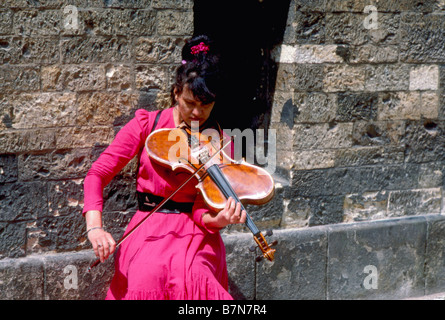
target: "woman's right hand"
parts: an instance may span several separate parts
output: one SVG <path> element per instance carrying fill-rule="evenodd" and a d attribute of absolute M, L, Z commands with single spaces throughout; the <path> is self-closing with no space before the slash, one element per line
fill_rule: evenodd
<path fill-rule="evenodd" d="M 111 234 L 105 231 L 101 228 L 96 228 L 88 231 L 88 238 L 92 245 L 95 253 L 102 263 L 115 251 L 116 247 L 116 243 L 113 238 Z"/>

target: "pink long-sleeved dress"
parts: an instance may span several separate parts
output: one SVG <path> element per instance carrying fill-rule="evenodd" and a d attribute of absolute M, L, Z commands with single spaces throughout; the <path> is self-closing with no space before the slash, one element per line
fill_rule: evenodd
<path fill-rule="evenodd" d="M 199 196 L 193 180 L 171 199 L 177 202 L 194 202 L 192 213 L 166 213 L 156 212 L 122 243 L 115 255 L 115 273 L 105 299 L 233 299 L 228 292 L 228 282 L 225 247 L 219 232 L 206 227 L 202 221 L 202 214 L 207 211 L 205 204 Z M 90 210 L 103 210 L 103 189 L 112 179 L 143 147 L 146 139 L 152 129 L 157 112 L 149 112 L 145 110 L 138 110 L 132 120 L 120 130 L 115 139 L 92 166 L 84 181 L 84 213 Z M 137 182 L 137 191 L 167 197 L 188 177 L 184 174 L 176 174 L 169 169 L 152 161 L 144 150 L 141 154 Z M 163 111 L 155 128 L 174 128 L 173 107 Z M 127 228 L 127 232 L 143 218 L 147 213 L 137 210 Z"/>

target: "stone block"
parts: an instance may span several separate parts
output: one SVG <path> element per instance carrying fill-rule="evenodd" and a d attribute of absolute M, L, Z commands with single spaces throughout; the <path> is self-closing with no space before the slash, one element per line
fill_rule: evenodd
<path fill-rule="evenodd" d="M 76 104 L 76 97 L 74 93 L 21 93 L 8 98 L 5 102 L 12 110 L 12 116 L 11 127 L 15 129 L 23 129 L 74 125 L 77 111 Z"/>
<path fill-rule="evenodd" d="M 425 264 L 425 294 L 427 295 L 443 291 L 445 287 L 445 269 L 444 248 L 445 244 L 443 235 L 445 230 L 445 223 L 443 215 L 439 216 L 427 216 L 428 229 L 426 253 Z"/>
<path fill-rule="evenodd" d="M 4 183 L 17 181 L 18 177 L 18 170 L 17 159 L 16 155 L 2 154 L 0 154 L 0 183 L 4 184 Z"/>
<path fill-rule="evenodd" d="M 251 234 L 245 233 L 237 233 L 233 234 L 223 234 L 222 236 L 226 249 L 226 256 L 229 281 L 229 292 L 235 300 L 251 300 L 255 299 L 256 290 L 255 285 L 255 254 L 248 249 L 252 246 L 256 246 Z"/>
<path fill-rule="evenodd" d="M 28 257 L 21 259 L 8 259 L 0 260 L 0 300 L 43 300 L 44 296 L 44 273 L 43 262 L 40 257 Z"/>
<path fill-rule="evenodd" d="M 40 151 L 44 150 L 53 149 L 56 143 L 55 136 L 55 131 L 51 129 L 34 129 L 32 130 L 8 130 L 0 131 L 0 153 L 10 153 L 23 152 Z"/>
<path fill-rule="evenodd" d="M 291 64 L 280 64 L 277 71 L 276 89 L 284 91 L 321 91 L 323 88 L 323 80 L 324 74 L 322 65 L 314 64 L 305 64 L 301 65 Z"/>
<path fill-rule="evenodd" d="M 89 265 L 95 261 L 95 256 L 92 250 L 78 252 L 45 256 L 44 260 L 45 276 L 45 289 L 44 300 L 103 300 L 105 297 L 114 272 L 113 258 L 112 257 L 105 262 L 92 269 L 90 272 L 87 272 Z"/>
<path fill-rule="evenodd" d="M 379 94 L 378 120 L 419 120 L 425 118 L 430 119 L 434 119 L 438 118 L 439 110 L 439 97 L 436 92 L 424 91 L 426 92 L 412 91 L 400 91 L 398 92 L 387 92 Z"/>
<path fill-rule="evenodd" d="M 189 11 L 162 10 L 157 13 L 157 31 L 158 35 L 163 36 L 186 36 L 192 34 L 193 28 L 193 13 Z"/>
<path fill-rule="evenodd" d="M 392 191 L 389 193 L 388 206 L 388 212 L 389 216 L 394 217 L 406 215 L 416 215 L 439 214 L 441 212 L 443 193 L 442 188 L 432 188 L 430 189 L 418 189 L 408 190 Z"/>
<path fill-rule="evenodd" d="M 180 38 L 170 37 L 159 39 L 155 39 L 147 37 L 142 37 L 137 39 L 134 45 L 134 55 L 137 62 L 148 63 L 177 63 L 181 61 L 181 49 L 183 45 L 184 40 Z"/>
<path fill-rule="evenodd" d="M 146 91 L 153 89 L 158 89 L 167 92 L 168 90 L 169 79 L 170 77 L 168 68 L 164 66 L 160 65 L 138 65 L 136 68 L 135 81 L 136 89 Z"/>
<path fill-rule="evenodd" d="M 42 67 L 42 90 L 47 91 L 62 91 L 67 90 L 79 92 L 80 91 L 84 91 L 101 90 L 106 88 L 105 67 L 98 65 L 63 65 L 59 66 L 54 66 Z"/>
<path fill-rule="evenodd" d="M 107 38 L 93 37 L 84 38 L 74 37 L 72 38 L 63 39 L 60 44 L 60 50 L 62 54 L 62 59 L 63 63 L 68 64 L 95 63 L 103 63 L 130 62 L 131 54 L 130 44 L 127 39 L 120 37 Z"/>
<path fill-rule="evenodd" d="M 10 10 L 0 10 L 0 35 L 2 35 L 11 34 L 12 32 L 13 12 Z"/>
<path fill-rule="evenodd" d="M 326 295 L 326 268 L 327 258 L 326 253 L 328 240 L 325 230 L 314 228 L 300 230 L 277 230 L 271 238 L 273 240 L 278 240 L 278 244 L 274 248 L 277 250 L 275 254 L 275 260 L 271 262 L 264 260 L 259 263 L 257 267 L 258 271 L 257 278 L 257 294 L 256 298 L 260 300 L 292 300 L 303 299 L 316 300 L 325 299 Z"/>
<path fill-rule="evenodd" d="M 313 197 L 343 195 L 354 193 L 360 193 L 377 190 L 391 190 L 414 189 L 418 188 L 419 182 L 419 174 L 420 168 L 418 164 L 400 164 L 379 166 L 318 169 L 312 170 L 291 170 L 292 182 L 292 196 L 308 196 Z"/>
<path fill-rule="evenodd" d="M 375 91 L 397 91 L 408 90 L 410 85 L 410 81 L 409 76 L 410 70 L 408 65 L 388 65 L 385 64 L 381 65 L 371 65 L 366 67 L 365 91 L 377 92 Z"/>
<path fill-rule="evenodd" d="M 374 5 L 379 12 L 397 12 L 408 11 L 427 12 L 431 12 L 437 7 L 437 2 L 433 0 L 429 0 L 420 2 L 413 0 L 389 1 L 379 1 L 375 3 L 366 0 L 341 0 L 339 1 L 326 1 L 326 11 L 343 12 L 364 12 L 364 8 L 369 5 Z"/>
<path fill-rule="evenodd" d="M 354 123 L 352 137 L 353 141 L 353 145 L 358 146 L 402 146 L 403 139 L 405 132 L 405 122 L 402 120 L 396 120 L 392 121 L 355 121 Z"/>
<path fill-rule="evenodd" d="M 0 47 L 4 50 L 0 50 L 0 61 L 3 65 L 7 63 L 14 64 L 30 64 L 34 63 L 39 64 L 50 64 L 60 62 L 60 56 L 59 41 L 56 39 L 41 37 L 33 37 L 29 36 L 25 37 L 11 36 L 13 37 L 2 37 L 0 40 Z"/>
<path fill-rule="evenodd" d="M 38 67 L 28 66 L 7 66 L 9 67 L 2 66 L 0 69 L 0 89 L 5 95 L 12 92 L 23 91 L 35 91 L 40 89 L 40 85 L 41 77 L 40 71 Z M 0 97 L 3 101 L 4 95 Z"/>
<path fill-rule="evenodd" d="M 364 91 L 365 87 L 366 72 L 364 67 L 360 66 L 348 65 L 338 64 L 340 65 L 326 65 L 324 68 L 323 90 L 326 92 L 357 91 Z"/>
<path fill-rule="evenodd" d="M 283 63 L 313 64 L 326 63 L 339 63 L 343 62 L 343 58 L 337 54 L 339 48 L 335 45 L 308 45 L 310 44 L 302 45 L 288 45 L 284 44 L 280 47 L 276 47 L 279 49 L 273 52 L 275 62 Z"/>
<path fill-rule="evenodd" d="M 442 44 L 442 40 L 445 35 L 445 21 L 443 13 L 433 14 L 408 13 L 403 15 L 402 14 L 400 36 L 400 55 L 401 61 L 411 63 L 443 63 L 445 60 L 445 48 Z"/>
<path fill-rule="evenodd" d="M 296 150 L 292 153 L 294 153 L 294 158 L 293 156 L 294 162 L 293 169 L 298 170 L 307 170 L 314 169 L 327 168 L 334 167 L 336 159 L 336 150 L 315 149 L 317 150 Z"/>
<path fill-rule="evenodd" d="M 383 165 L 400 164 L 404 162 L 404 147 L 390 146 L 386 147 L 374 146 L 369 147 L 358 147 L 347 149 L 341 149 L 335 150 L 334 160 L 333 166 L 338 167 L 358 166 L 377 165 Z"/>
<path fill-rule="evenodd" d="M 283 43 L 289 44 L 300 43 L 298 44 L 305 43 L 320 44 L 324 43 L 325 37 L 325 13 L 321 12 L 297 10 L 292 10 L 292 4 L 288 14 L 287 24 L 283 39 Z"/>
<path fill-rule="evenodd" d="M 444 121 L 408 121 L 406 125 L 406 133 L 403 141 L 406 143 L 406 149 L 405 153 L 407 162 L 419 162 L 442 161 L 444 160 L 445 146 L 444 135 L 445 125 Z"/>
<path fill-rule="evenodd" d="M 14 34 L 25 36 L 58 36 L 63 30 L 64 14 L 62 10 L 48 10 L 26 9 L 24 10 L 20 10 L 15 13 L 13 27 Z"/>
<path fill-rule="evenodd" d="M 27 222 L 21 221 L 14 222 L 6 221 L 8 222 L 3 222 L 5 218 L 3 218 L 4 210 L 2 210 L 2 220 L 0 223 L 0 259 L 9 258 L 17 258 L 22 257 L 26 255 L 26 246 L 27 226 Z M 11 213 L 9 216 L 13 216 Z"/>
<path fill-rule="evenodd" d="M 121 36 L 145 36 L 152 35 L 156 27 L 156 12 L 152 10 L 147 6 L 138 10 L 128 9 L 122 8 L 91 9 L 79 11 L 78 16 L 78 30 L 68 30 L 67 34 L 81 34 L 110 37 Z"/>
<path fill-rule="evenodd" d="M 336 148 L 341 148 L 350 147 L 352 144 L 351 138 L 352 132 L 352 123 L 338 123 L 336 124 L 317 124 L 310 126 L 303 124 L 298 124 L 294 125 L 295 137 L 293 144 L 295 149 L 313 149 Z"/>
<path fill-rule="evenodd" d="M 82 126 L 88 125 L 91 126 L 100 126 L 123 125 L 118 119 L 133 117 L 135 109 L 137 109 L 137 103 L 140 98 L 140 94 L 136 92 L 86 92 L 78 94 L 78 118 L 76 122 L 77 125 Z M 111 77 L 114 79 L 114 75 Z"/>
<path fill-rule="evenodd" d="M 78 148 L 82 148 L 93 147 L 97 144 L 104 145 L 109 145 L 115 137 L 115 132 L 113 127 L 90 127 L 86 131 L 84 127 L 79 127 L 66 127 L 58 129 L 55 134 L 56 144 L 55 142 L 55 147 L 59 149 Z"/>
<path fill-rule="evenodd" d="M 376 45 L 371 43 L 356 47 L 351 48 L 348 52 L 348 62 L 352 63 L 363 64 L 367 63 L 374 64 L 382 63 L 385 64 L 394 63 L 398 62 L 399 58 L 399 48 L 395 45 Z"/>
<path fill-rule="evenodd" d="M 328 241 L 327 298 L 331 300 L 350 299 L 401 299 L 414 296 L 420 296 L 424 294 L 424 283 L 425 279 L 424 270 L 427 229 L 425 218 L 420 217 L 411 219 L 382 221 L 363 224 L 357 224 L 353 226 L 334 226 L 330 228 Z"/>
<path fill-rule="evenodd" d="M 439 69 L 437 65 L 421 65 L 423 66 L 418 66 L 411 68 L 410 73 L 410 77 L 409 90 L 437 90 L 439 86 Z"/>
<path fill-rule="evenodd" d="M 37 182 L 25 183 L 21 182 L 7 183 L 0 186 L 0 197 L 2 200 L 0 203 L 0 221 L 12 222 L 15 221 L 23 221 L 36 219 L 41 212 L 47 212 L 48 206 L 47 185 L 43 182 Z"/>
<path fill-rule="evenodd" d="M 380 191 L 375 191 L 365 192 L 361 194 L 350 194 L 345 196 L 344 205 L 344 215 L 343 222 L 353 222 L 362 221 L 383 219 L 387 218 L 388 196 L 388 192 L 384 190 Z"/>
<path fill-rule="evenodd" d="M 377 116 L 378 98 L 377 93 L 339 93 L 337 96 L 337 104 L 338 104 L 336 120 L 344 122 L 347 121 L 353 121 L 364 120 L 368 121 L 375 120 Z"/>

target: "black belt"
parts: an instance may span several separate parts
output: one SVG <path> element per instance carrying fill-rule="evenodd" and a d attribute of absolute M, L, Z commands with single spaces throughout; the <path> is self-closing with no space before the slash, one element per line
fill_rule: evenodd
<path fill-rule="evenodd" d="M 165 199 L 160 196 L 152 195 L 154 194 L 139 192 L 138 190 L 137 194 L 138 202 L 138 206 L 140 211 L 149 212 Z M 188 213 L 192 212 L 192 208 L 194 204 L 193 202 L 177 202 L 169 200 L 156 212 L 171 213 L 182 213 L 180 212 Z"/>

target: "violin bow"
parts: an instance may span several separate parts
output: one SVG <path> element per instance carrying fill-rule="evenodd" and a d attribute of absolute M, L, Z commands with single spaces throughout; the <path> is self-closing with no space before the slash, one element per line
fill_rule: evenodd
<path fill-rule="evenodd" d="M 212 156 L 207 159 L 207 161 L 200 165 L 191 176 L 186 179 L 179 187 L 166 198 L 165 198 L 158 204 L 138 223 L 120 239 L 116 245 L 116 249 L 133 233 L 155 212 L 157 211 L 181 189 L 189 182 L 190 182 L 195 175 L 208 163 L 218 154 L 231 143 L 230 139 L 226 144 L 216 151 Z M 91 264 L 87 270 L 88 273 L 96 266 L 100 263 L 100 259 L 98 259 L 92 264 Z"/>

